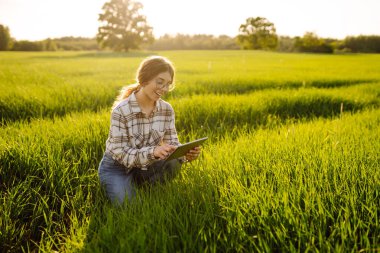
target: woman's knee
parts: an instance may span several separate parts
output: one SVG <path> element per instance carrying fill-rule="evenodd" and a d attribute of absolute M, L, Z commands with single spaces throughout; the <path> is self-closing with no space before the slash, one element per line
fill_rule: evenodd
<path fill-rule="evenodd" d="M 161 172 L 162 180 L 165 181 L 172 179 L 179 173 L 180 169 L 182 164 L 176 159 L 175 159 L 168 161 L 164 164 L 162 169 Z"/>
<path fill-rule="evenodd" d="M 134 197 L 135 193 L 134 186 L 132 180 L 132 175 L 127 174 L 125 170 L 116 166 L 110 166 L 110 164 L 104 164 L 104 162 L 99 170 L 99 179 L 101 184 L 105 189 L 106 194 L 109 199 L 114 203 L 123 203 L 126 198 L 130 199 Z"/>
<path fill-rule="evenodd" d="M 167 172 L 176 174 L 177 173 L 178 173 L 182 165 L 182 163 L 180 163 L 178 159 L 175 159 L 171 160 L 165 163 L 164 167 Z"/>

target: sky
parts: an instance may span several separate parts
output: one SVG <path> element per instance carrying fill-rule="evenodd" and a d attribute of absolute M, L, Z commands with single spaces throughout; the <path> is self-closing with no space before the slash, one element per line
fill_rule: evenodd
<path fill-rule="evenodd" d="M 140 0 L 144 7 L 142 12 L 147 18 L 149 25 L 153 27 L 153 34 L 157 37 L 167 34 L 174 35 L 178 33 L 187 34 L 205 34 L 237 36 L 240 24 L 250 17 L 264 17 L 274 24 L 278 35 L 301 36 L 306 32 L 315 32 L 319 37 L 343 39 L 347 36 L 368 35 L 380 35 L 380 0 L 245 0 Z M 0 24 L 9 27 L 12 37 L 18 40 L 39 40 L 69 36 L 95 37 L 99 25 L 98 16 L 102 11 L 102 6 L 108 0 L 0 0 Z"/>

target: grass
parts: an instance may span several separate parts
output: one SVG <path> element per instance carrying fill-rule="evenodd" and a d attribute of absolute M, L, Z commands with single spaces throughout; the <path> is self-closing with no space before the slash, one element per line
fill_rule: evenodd
<path fill-rule="evenodd" d="M 98 183 L 97 167 L 102 155 L 109 128 L 109 109 L 120 85 L 132 81 L 138 62 L 149 53 L 122 54 L 81 52 L 37 53 L 0 53 L 0 111 L 3 124 L 0 130 L 0 252 L 34 251 L 97 252 L 174 251 L 303 252 L 307 251 L 324 252 L 377 251 L 380 244 L 379 207 L 380 163 L 379 55 L 339 55 L 335 56 L 290 54 L 238 51 L 179 51 L 175 52 L 155 52 L 172 58 L 178 70 L 176 90 L 167 98 L 176 110 L 176 124 L 181 142 L 206 135 L 210 137 L 199 160 L 185 166 L 177 178 L 167 184 L 139 190 L 137 199 L 120 208 L 113 207 L 107 200 Z"/>
<path fill-rule="evenodd" d="M 62 116 L 68 113 L 89 110 L 96 112 L 110 105 L 121 87 L 126 84 L 133 83 L 138 63 L 149 54 L 147 52 L 126 54 L 62 52 L 26 53 L 2 52 L 0 63 L 0 111 L 3 123 L 16 120 L 46 117 Z M 293 89 L 313 87 L 322 88 L 347 86 L 360 83 L 375 82 L 380 79 L 380 55 L 324 55 L 290 54 L 238 51 L 183 51 L 163 53 L 175 63 L 177 70 L 177 89 L 169 96 L 175 98 L 199 94 L 239 94 L 266 89 Z M 161 52 L 152 52 L 153 55 Z"/>

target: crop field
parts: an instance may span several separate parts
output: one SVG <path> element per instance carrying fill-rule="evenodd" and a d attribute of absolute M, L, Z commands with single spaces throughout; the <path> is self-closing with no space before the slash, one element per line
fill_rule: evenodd
<path fill-rule="evenodd" d="M 89 52 L 0 53 L 0 252 L 274 252 L 380 252 L 380 55 L 364 54 L 330 55 L 272 53 L 256 51 L 162 51 L 125 53 Z M 198 160 L 184 165 L 178 176 L 166 184 L 138 189 L 137 198 L 121 207 L 111 206 L 99 184 L 97 169 L 103 153 L 109 129 L 111 106 L 121 87 L 134 82 L 135 72 L 142 58 L 154 54 L 166 56 L 176 65 L 176 88 L 164 98 L 171 103 L 176 113 L 176 125 L 181 143 L 205 136 L 209 137 Z"/>

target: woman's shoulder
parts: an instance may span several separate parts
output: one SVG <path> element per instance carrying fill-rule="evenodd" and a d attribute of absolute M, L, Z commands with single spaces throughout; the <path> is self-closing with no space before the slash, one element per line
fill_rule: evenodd
<path fill-rule="evenodd" d="M 114 107 L 112 111 L 113 112 L 122 112 L 123 114 L 127 114 L 131 112 L 131 107 L 129 102 L 130 98 L 131 97 L 128 97 L 122 100 L 117 104 Z"/>
<path fill-rule="evenodd" d="M 159 100 L 160 106 L 163 110 L 166 110 L 173 111 L 173 109 L 172 105 L 168 102 L 162 99 Z"/>

